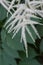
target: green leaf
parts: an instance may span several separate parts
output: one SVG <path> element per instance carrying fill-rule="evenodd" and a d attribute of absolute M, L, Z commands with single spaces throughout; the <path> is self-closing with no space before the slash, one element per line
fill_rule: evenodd
<path fill-rule="evenodd" d="M 9 47 L 6 40 L 6 34 L 4 32 L 6 32 L 4 29 L 2 33 L 1 31 L 1 33 L 2 37 L 1 35 L 2 42 L 1 47 L 2 45 L 2 50 L 0 47 L 0 65 L 17 65 L 16 60 L 14 59 L 19 58 L 20 58 L 18 52 L 15 50 Z"/>
<path fill-rule="evenodd" d="M 2 28 L 1 35 L 2 42 L 5 42 L 6 36 L 6 31 L 3 29 Z"/>
<path fill-rule="evenodd" d="M 43 25 L 38 25 L 36 27 L 41 37 L 43 37 Z M 40 23 L 42 23 L 43 24 L 43 18 L 40 20 L 39 18 Z"/>
<path fill-rule="evenodd" d="M 20 59 L 20 57 L 17 51 L 24 50 L 24 48 L 22 44 L 20 44 L 20 42 L 18 43 L 17 39 L 12 39 L 12 36 L 6 33 L 6 30 L 5 29 L 2 29 L 2 31 L 1 30 L 2 48 L 3 48 L 3 50 L 1 50 L 2 53 L 1 53 L 1 56 L 0 56 L 1 60 L 0 60 L 0 65 L 10 65 L 11 64 L 11 65 L 17 65 L 16 60 L 15 60 L 17 58 Z M 16 40 L 16 42 L 15 41 Z M 10 45 L 10 44 L 12 44 Z M 17 38 L 17 37 L 16 37 Z M 20 44 L 20 45 L 19 44 Z M 17 47 L 16 47 L 17 46 Z"/>
<path fill-rule="evenodd" d="M 37 53 L 35 49 L 29 46 L 28 49 L 28 58 L 31 59 L 35 58 L 38 54 Z M 21 58 L 22 59 L 26 58 L 25 52 L 21 51 L 20 50 L 19 55 Z"/>
<path fill-rule="evenodd" d="M 28 43 L 32 44 L 36 45 L 35 44 L 29 34 L 26 32 L 26 36 L 27 40 Z M 32 34 L 32 35 L 35 41 L 37 38 L 37 37 L 34 31 L 31 26 L 28 26 L 29 29 Z"/>
<path fill-rule="evenodd" d="M 2 40 L 4 43 L 6 39 L 6 44 L 11 48 L 15 50 L 24 50 L 23 44 L 19 42 L 21 41 L 19 40 L 20 38 L 20 32 L 18 35 L 17 34 L 13 40 L 12 37 L 12 32 L 11 34 L 7 34 L 5 30 L 3 29 L 1 34 Z"/>
<path fill-rule="evenodd" d="M 43 26 L 38 25 L 37 28 L 38 31 L 41 37 L 43 37 Z"/>
<path fill-rule="evenodd" d="M 37 22 L 41 22 L 43 20 L 39 17 L 40 18 L 31 17 L 30 19 Z"/>
<path fill-rule="evenodd" d="M 40 51 L 43 52 L 43 38 L 40 44 Z"/>
<path fill-rule="evenodd" d="M 17 65 L 15 60 L 13 59 L 15 58 L 13 58 L 7 54 L 3 51 L 0 52 L 1 53 L 0 58 L 0 62 L 1 60 L 0 65 Z"/>
<path fill-rule="evenodd" d="M 30 59 L 24 59 L 26 60 L 22 60 L 19 64 L 20 65 L 41 65 L 37 60 L 33 59 L 29 60 Z"/>
<path fill-rule="evenodd" d="M 7 11 L 4 9 L 2 5 L 0 5 L 0 20 L 4 20 L 5 19 L 7 15 Z"/>
<path fill-rule="evenodd" d="M 23 51 L 19 51 L 19 55 L 21 59 L 27 58 L 26 57 L 26 53 Z"/>
<path fill-rule="evenodd" d="M 11 48 L 6 44 L 6 42 L 2 44 L 2 48 L 3 47 L 5 52 L 13 58 L 19 58 L 19 56 L 18 52 Z"/>
<path fill-rule="evenodd" d="M 34 48 L 29 47 L 28 50 L 29 50 L 28 53 L 28 57 L 31 59 L 37 56 L 38 55 L 35 50 Z"/>

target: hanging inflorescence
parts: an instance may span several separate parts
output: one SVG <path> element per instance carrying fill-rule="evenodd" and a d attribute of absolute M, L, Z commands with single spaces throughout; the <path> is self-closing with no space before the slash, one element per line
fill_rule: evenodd
<path fill-rule="evenodd" d="M 7 9 L 7 10 L 11 14 L 11 17 L 7 20 L 5 24 L 4 27 L 6 27 L 6 31 L 8 29 L 8 33 L 10 33 L 13 32 L 12 40 L 16 35 L 19 32 L 20 28 L 22 31 L 21 31 L 21 40 L 20 41 L 22 43 L 22 39 L 24 41 L 25 49 L 26 50 L 26 57 L 28 57 L 27 41 L 26 41 L 26 34 L 25 34 L 25 31 L 27 31 L 34 43 L 35 42 L 35 40 L 33 36 L 32 33 L 28 27 L 29 25 L 32 27 L 35 33 L 38 36 L 39 39 L 41 39 L 41 38 L 37 30 L 34 25 L 37 25 L 38 24 L 38 25 L 43 25 L 43 24 L 39 23 L 39 22 L 33 21 L 31 20 L 31 17 L 40 18 L 37 16 L 38 14 L 39 16 L 43 17 L 43 0 L 32 0 L 31 2 L 30 0 L 25 0 L 25 2 L 24 3 L 20 3 L 20 0 L 17 0 L 18 1 L 18 4 L 14 4 L 15 0 L 12 0 L 11 2 L 9 2 L 5 0 L 0 1 L 1 4 L 5 7 L 5 9 Z M 16 7 L 17 8 L 16 11 L 13 13 L 10 11 L 11 8 L 14 11 L 13 7 Z M 4 4 L 5 2 L 8 6 L 7 6 Z M 5 6 L 6 6 L 6 7 Z M 17 23 L 17 24 L 16 23 Z M 15 24 L 16 24 L 16 25 Z M 28 26 L 27 25 L 28 25 Z"/>

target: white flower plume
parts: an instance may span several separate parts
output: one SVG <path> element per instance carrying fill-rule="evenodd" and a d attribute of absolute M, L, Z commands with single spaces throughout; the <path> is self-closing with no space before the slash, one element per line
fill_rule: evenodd
<path fill-rule="evenodd" d="M 29 28 L 28 29 L 29 24 L 33 29 L 33 30 L 40 40 L 40 38 L 41 38 L 37 30 L 34 25 L 38 25 L 36 24 L 41 25 L 43 25 L 43 24 L 39 23 L 40 22 L 33 21 L 30 19 L 31 17 L 38 18 L 40 18 L 35 15 L 39 14 L 42 18 L 43 17 L 42 12 L 43 14 L 43 9 L 41 8 L 43 8 L 41 4 L 43 4 L 43 1 L 38 0 L 40 1 L 32 0 L 34 1 L 26 0 L 25 1 L 24 5 L 23 3 L 13 6 L 16 7 L 17 7 L 17 9 L 12 15 L 6 22 L 4 26 L 4 28 L 5 26 L 7 31 L 8 29 L 8 33 L 14 32 L 13 33 L 12 39 L 13 38 L 14 38 L 21 28 L 22 32 L 21 33 L 21 41 L 20 39 L 21 43 L 23 39 L 25 47 L 26 53 L 26 57 L 28 57 L 28 53 L 27 44 L 25 30 L 26 30 L 30 36 L 34 43 L 35 41 L 35 40 Z M 42 10 L 37 9 L 38 6 L 38 9 L 40 5 L 41 9 Z M 27 5 L 28 3 L 28 7 Z M 27 27 L 27 25 L 28 25 L 28 26 Z"/>

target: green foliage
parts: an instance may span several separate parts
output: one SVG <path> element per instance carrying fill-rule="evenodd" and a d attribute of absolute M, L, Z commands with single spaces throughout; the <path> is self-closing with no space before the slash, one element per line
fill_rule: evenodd
<path fill-rule="evenodd" d="M 43 38 L 40 45 L 40 51 L 43 52 Z"/>
<path fill-rule="evenodd" d="M 21 38 L 20 33 L 22 32 L 18 32 L 18 34 L 14 37 L 16 38 L 12 39 L 12 34 L 13 33 L 9 34 L 7 32 L 3 27 L 5 21 L 3 20 L 6 19 L 6 15 L 7 13 L 5 9 L 1 6 L 0 7 L 0 65 L 43 65 L 43 26 L 37 25 L 39 26 L 36 26 L 37 29 L 41 37 L 41 40 L 37 38 L 37 37 L 32 28 L 29 26 L 30 31 L 31 31 L 33 36 L 35 40 L 35 42 L 33 42 L 29 35 L 28 35 L 26 31 L 26 33 L 28 48 L 28 58 L 26 58 L 26 55 L 24 46 L 21 42 L 20 44 L 20 36 Z M 31 19 L 39 22 L 42 22 L 43 24 L 43 19 L 37 19 L 33 18 Z M 39 61 L 40 56 L 41 58 Z"/>
<path fill-rule="evenodd" d="M 27 41 L 27 42 L 35 45 L 35 44 L 31 38 L 30 35 L 29 36 L 27 32 L 26 31 Z M 28 27 L 32 33 L 34 39 L 37 39 L 37 37 L 34 31 L 31 26 L 28 26 Z"/>
<path fill-rule="evenodd" d="M 15 50 L 24 50 L 23 45 L 19 42 L 21 41 L 17 39 L 20 39 L 20 34 L 16 35 L 16 36 L 13 40 L 12 37 L 12 32 L 11 34 L 7 34 L 5 30 L 3 29 L 1 34 L 2 36 L 2 41 L 4 41 L 5 43 L 5 40 L 7 45 Z"/>
<path fill-rule="evenodd" d="M 5 15 L 7 15 L 7 11 L 4 9 L 2 5 L 0 5 L 0 20 L 4 20 L 7 16 Z"/>
<path fill-rule="evenodd" d="M 1 54 L 0 53 L 0 57 L 1 61 L 0 59 L 0 65 L 17 65 L 16 62 L 13 57 L 12 57 L 3 50 L 3 51 L 0 52 Z"/>
<path fill-rule="evenodd" d="M 21 65 L 41 65 L 37 60 L 33 59 L 29 60 L 30 59 L 26 59 L 22 61 L 18 64 Z"/>

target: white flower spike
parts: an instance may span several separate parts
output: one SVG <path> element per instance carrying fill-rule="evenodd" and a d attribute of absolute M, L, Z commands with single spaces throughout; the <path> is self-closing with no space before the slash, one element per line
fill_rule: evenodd
<path fill-rule="evenodd" d="M 12 40 L 16 35 L 19 32 L 20 29 L 23 31 L 21 32 L 21 40 L 20 41 L 22 42 L 22 39 L 24 41 L 25 49 L 26 50 L 26 57 L 28 57 L 28 49 L 27 48 L 26 34 L 25 34 L 25 29 L 28 33 L 33 41 L 33 42 L 35 42 L 35 40 L 30 30 L 28 27 L 30 25 L 33 28 L 33 30 L 35 33 L 38 36 L 39 39 L 41 38 L 36 28 L 35 27 L 34 25 L 37 25 L 38 24 L 38 25 L 43 25 L 43 24 L 36 22 L 36 21 L 32 21 L 30 18 L 32 17 L 34 17 L 34 18 L 40 18 L 36 16 L 38 13 L 40 16 L 43 17 L 42 13 L 43 13 L 43 7 L 42 8 L 43 0 L 41 1 L 41 0 L 38 1 L 37 0 L 30 1 L 30 0 L 25 0 L 25 3 L 24 4 L 23 3 L 14 6 L 14 7 L 17 7 L 17 10 L 12 14 L 12 16 L 9 18 L 5 24 L 4 27 L 6 27 L 6 31 L 8 29 L 8 33 L 10 33 L 13 32 Z M 37 8 L 41 7 L 41 10 L 37 9 Z M 28 3 L 28 6 L 27 6 Z M 12 4 L 11 5 L 12 6 Z M 17 24 L 16 23 L 17 23 Z M 16 24 L 16 25 L 15 25 Z M 27 26 L 28 25 L 28 26 Z"/>

